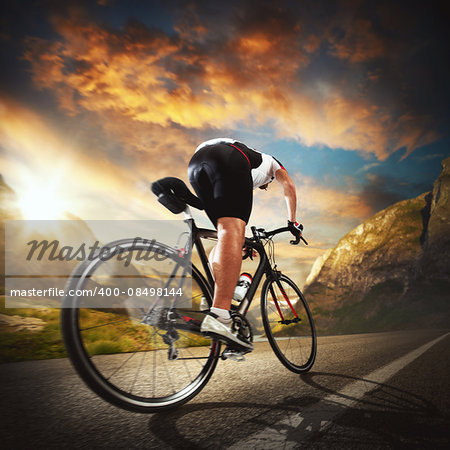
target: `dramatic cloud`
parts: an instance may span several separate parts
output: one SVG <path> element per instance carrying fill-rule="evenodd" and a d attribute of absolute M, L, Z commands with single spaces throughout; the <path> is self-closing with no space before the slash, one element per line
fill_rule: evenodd
<path fill-rule="evenodd" d="M 373 209 L 360 196 L 358 192 L 352 192 L 352 189 L 348 187 L 344 190 L 332 189 L 312 178 L 307 176 L 297 175 L 294 179 L 298 188 L 300 198 L 299 202 L 302 208 L 310 214 L 321 214 L 322 221 L 331 224 L 343 219 L 355 218 L 361 221 L 367 218 L 373 213 Z"/>
<path fill-rule="evenodd" d="M 178 18 L 174 33 L 169 34 L 131 19 L 121 30 L 105 27 L 91 21 L 77 10 L 70 15 L 53 15 L 52 22 L 59 39 L 50 41 L 40 38 L 29 38 L 25 58 L 30 62 L 35 85 L 54 91 L 63 110 L 71 114 L 90 111 L 105 117 L 105 126 L 115 127 L 108 122 L 113 112 L 121 122 L 138 122 L 172 129 L 176 126 L 190 130 L 236 128 L 240 123 L 272 127 L 279 137 L 296 139 L 308 145 L 320 144 L 373 153 L 383 160 L 396 149 L 406 147 L 408 152 L 437 138 L 437 133 L 429 126 L 429 118 L 395 108 L 388 102 L 379 102 L 367 93 L 368 85 L 378 82 L 379 74 L 375 67 L 369 71 L 360 70 L 360 83 L 356 85 L 346 80 L 347 73 L 334 72 L 331 78 L 318 71 L 314 81 L 306 76 L 313 58 L 323 45 L 327 46 L 329 55 L 353 64 L 376 60 L 383 56 L 388 42 L 379 37 L 369 19 L 359 19 L 349 23 L 344 34 L 330 23 L 319 36 L 303 28 L 303 13 L 261 4 L 257 9 L 252 2 L 244 2 L 224 18 L 199 20 L 201 12 L 194 7 L 188 8 Z"/>
<path fill-rule="evenodd" d="M 369 217 L 376 211 L 363 195 L 351 186 L 351 179 L 348 186 L 341 189 L 332 189 L 322 182 L 302 174 L 291 174 L 296 185 L 298 198 L 297 218 L 302 222 L 314 248 L 323 248 L 331 245 L 349 230 Z M 250 221 L 253 225 L 261 226 L 267 229 L 280 227 L 287 219 L 286 207 L 281 186 L 277 183 L 272 183 L 267 191 L 254 190 L 253 209 Z"/>
<path fill-rule="evenodd" d="M 387 176 L 382 176 L 375 174 L 367 174 L 368 183 L 363 190 L 361 196 L 370 206 L 374 211 L 378 211 L 387 207 L 405 198 L 398 192 L 398 182 Z"/>
<path fill-rule="evenodd" d="M 340 29 L 345 28 L 344 35 L 340 37 L 331 34 L 329 38 L 331 46 L 331 53 L 341 59 L 347 60 L 354 63 L 369 61 L 378 58 L 384 57 L 387 49 L 385 43 L 381 37 L 374 32 L 371 21 L 366 19 L 357 19 L 353 21 L 347 21 L 346 25 L 341 23 Z"/>

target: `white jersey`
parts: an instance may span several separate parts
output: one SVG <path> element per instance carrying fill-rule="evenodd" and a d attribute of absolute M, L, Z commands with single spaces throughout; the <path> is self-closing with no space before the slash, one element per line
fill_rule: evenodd
<path fill-rule="evenodd" d="M 245 146 L 250 150 L 259 154 L 258 163 L 254 164 L 255 165 L 250 164 L 251 168 L 251 174 L 253 182 L 253 190 L 273 181 L 276 172 L 281 169 L 284 169 L 280 163 L 273 157 L 267 154 L 259 152 L 253 148 Z M 204 142 L 197 147 L 195 151 L 197 151 L 207 146 L 223 143 L 226 143 L 234 146 L 237 142 L 242 147 L 242 142 L 229 138 L 216 138 Z M 249 159 L 242 149 L 239 148 L 240 151 Z"/>

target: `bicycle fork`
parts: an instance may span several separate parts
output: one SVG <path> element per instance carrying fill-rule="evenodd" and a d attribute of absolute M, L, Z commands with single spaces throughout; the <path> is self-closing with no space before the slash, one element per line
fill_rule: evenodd
<path fill-rule="evenodd" d="M 288 305 L 294 316 L 294 319 L 285 319 L 283 314 L 279 305 L 279 300 L 278 300 L 272 284 L 270 285 L 269 290 L 271 294 L 274 303 L 281 320 L 278 322 L 284 325 L 288 325 L 293 323 L 297 323 L 301 321 L 291 302 L 282 285 L 276 273 L 274 279 L 284 299 Z"/>

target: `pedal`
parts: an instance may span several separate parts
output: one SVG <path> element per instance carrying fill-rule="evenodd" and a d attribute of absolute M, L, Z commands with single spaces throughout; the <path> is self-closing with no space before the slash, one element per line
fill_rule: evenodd
<path fill-rule="evenodd" d="M 244 353 L 240 352 L 237 351 L 232 349 L 227 348 L 223 351 L 222 355 L 222 359 L 230 359 L 234 361 L 240 362 L 245 361 L 245 358 Z"/>

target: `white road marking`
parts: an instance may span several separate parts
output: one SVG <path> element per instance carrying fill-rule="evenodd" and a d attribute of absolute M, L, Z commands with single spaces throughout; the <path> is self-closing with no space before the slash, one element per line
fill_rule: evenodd
<path fill-rule="evenodd" d="M 252 435 L 229 448 L 230 450 L 255 449 L 259 450 L 280 448 L 287 449 L 298 448 L 299 442 L 311 436 L 311 432 L 322 431 L 329 427 L 335 417 L 345 412 L 345 408 L 349 408 L 362 399 L 363 396 L 384 383 L 402 369 L 419 357 L 437 343 L 450 335 L 448 333 L 427 343 L 396 360 L 370 373 L 360 380 L 350 383 L 337 393 L 328 395 L 320 401 L 300 413 L 293 414 L 286 418 Z"/>

